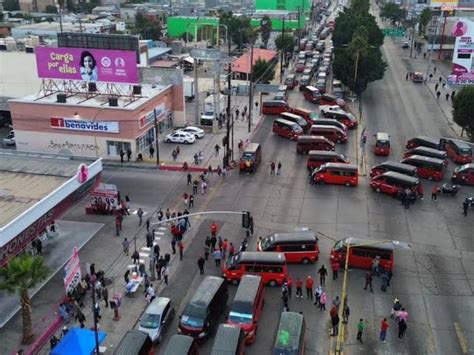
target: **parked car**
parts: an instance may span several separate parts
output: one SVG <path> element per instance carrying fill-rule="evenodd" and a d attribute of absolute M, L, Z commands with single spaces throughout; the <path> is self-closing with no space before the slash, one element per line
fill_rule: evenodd
<path fill-rule="evenodd" d="M 8 136 L 4 138 L 3 139 L 3 145 L 10 146 L 14 146 L 16 143 L 14 130 L 11 130 Z"/>
<path fill-rule="evenodd" d="M 177 130 L 178 131 L 184 132 L 187 133 L 192 134 L 197 138 L 203 138 L 205 134 L 204 130 L 194 126 L 187 126 L 187 127 Z"/>
<path fill-rule="evenodd" d="M 300 73 L 304 71 L 305 67 L 305 61 L 304 59 L 302 60 L 298 60 L 298 62 L 296 64 L 295 68 L 295 72 Z"/>
<path fill-rule="evenodd" d="M 172 322 L 175 314 L 175 310 L 169 298 L 163 297 L 156 297 L 149 305 L 140 319 L 138 330 L 142 331 L 148 334 L 153 342 L 161 342 L 163 335 Z"/>
<path fill-rule="evenodd" d="M 177 131 L 170 134 L 166 135 L 165 140 L 165 142 L 170 143 L 178 143 L 191 144 L 195 142 L 196 138 L 194 134 L 183 132 L 181 131 Z"/>

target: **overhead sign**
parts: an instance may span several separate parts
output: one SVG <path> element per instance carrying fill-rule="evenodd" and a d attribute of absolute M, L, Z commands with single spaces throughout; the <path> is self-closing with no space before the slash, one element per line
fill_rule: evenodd
<path fill-rule="evenodd" d="M 474 84 L 474 21 L 463 18 L 455 22 L 451 30 L 451 34 L 456 38 L 453 59 L 451 75 L 448 78 L 448 84 L 453 85 L 459 85 Z"/>
<path fill-rule="evenodd" d="M 406 30 L 403 28 L 398 29 L 396 28 L 387 28 L 382 30 L 385 36 L 392 37 L 404 37 L 406 33 Z"/>
<path fill-rule="evenodd" d="M 59 129 L 79 131 L 95 132 L 108 133 L 119 133 L 119 123 L 106 121 L 101 122 L 97 121 L 91 121 L 65 118 L 51 117 L 50 121 L 51 123 L 51 127 L 55 129 Z"/>
<path fill-rule="evenodd" d="M 70 258 L 67 262 L 64 268 L 64 274 L 63 278 L 66 294 L 73 291 L 81 279 L 81 273 L 79 255 L 77 247 L 74 247 L 72 256 Z"/>
<path fill-rule="evenodd" d="M 155 109 L 149 112 L 145 115 L 139 118 L 139 127 L 140 129 L 154 122 L 155 116 L 156 114 L 156 118 L 159 119 L 161 115 L 163 115 L 165 111 L 165 104 L 161 103 L 163 104 L 158 105 Z"/>
<path fill-rule="evenodd" d="M 75 48 L 62 48 L 36 47 L 35 50 L 38 78 L 55 79 L 76 80 L 90 82 L 128 83 L 133 84 L 138 83 L 138 75 L 135 51 L 93 49 Z"/>

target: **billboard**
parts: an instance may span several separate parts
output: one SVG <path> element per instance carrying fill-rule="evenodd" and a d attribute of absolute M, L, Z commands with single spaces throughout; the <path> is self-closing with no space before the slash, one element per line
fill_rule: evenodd
<path fill-rule="evenodd" d="M 454 6 L 458 6 L 458 0 L 431 0 L 430 5 L 432 7 L 441 7 L 444 5 Z"/>
<path fill-rule="evenodd" d="M 50 120 L 51 128 L 58 129 L 93 132 L 108 133 L 119 133 L 119 123 L 117 122 L 103 121 L 105 122 L 94 121 L 90 121 L 74 119 L 66 118 L 55 117 L 51 117 Z"/>
<path fill-rule="evenodd" d="M 138 74 L 136 62 L 136 54 L 134 51 L 112 50 L 73 48 L 62 48 L 36 47 L 35 51 L 38 77 L 48 79 L 79 80 L 89 82 L 100 82 L 121 83 L 138 84 Z"/>
<path fill-rule="evenodd" d="M 474 22 L 470 20 L 462 18 L 455 22 L 451 30 L 451 34 L 456 38 L 453 59 L 451 75 L 448 78 L 448 84 L 453 85 L 457 85 L 474 84 Z"/>
<path fill-rule="evenodd" d="M 74 247 L 72 255 L 66 263 L 64 270 L 63 278 L 66 294 L 73 291 L 81 279 L 81 273 L 79 255 L 77 247 Z"/>

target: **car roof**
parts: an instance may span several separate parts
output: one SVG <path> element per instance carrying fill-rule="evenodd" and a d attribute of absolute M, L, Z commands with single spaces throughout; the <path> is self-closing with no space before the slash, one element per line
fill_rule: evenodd
<path fill-rule="evenodd" d="M 150 303 L 145 312 L 145 313 L 158 314 L 162 314 L 165 307 L 169 304 L 171 300 L 169 298 L 163 297 L 157 297 Z"/>

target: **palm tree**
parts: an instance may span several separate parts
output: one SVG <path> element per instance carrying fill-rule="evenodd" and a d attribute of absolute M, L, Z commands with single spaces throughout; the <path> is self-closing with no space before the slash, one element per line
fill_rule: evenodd
<path fill-rule="evenodd" d="M 46 278 L 50 272 L 49 268 L 44 263 L 44 259 L 40 256 L 21 255 L 11 259 L 6 267 L 0 269 L 0 290 L 5 290 L 10 294 L 18 292 L 20 297 L 23 326 L 23 344 L 31 344 L 34 338 L 32 323 L 32 310 L 31 299 L 28 291 Z"/>

